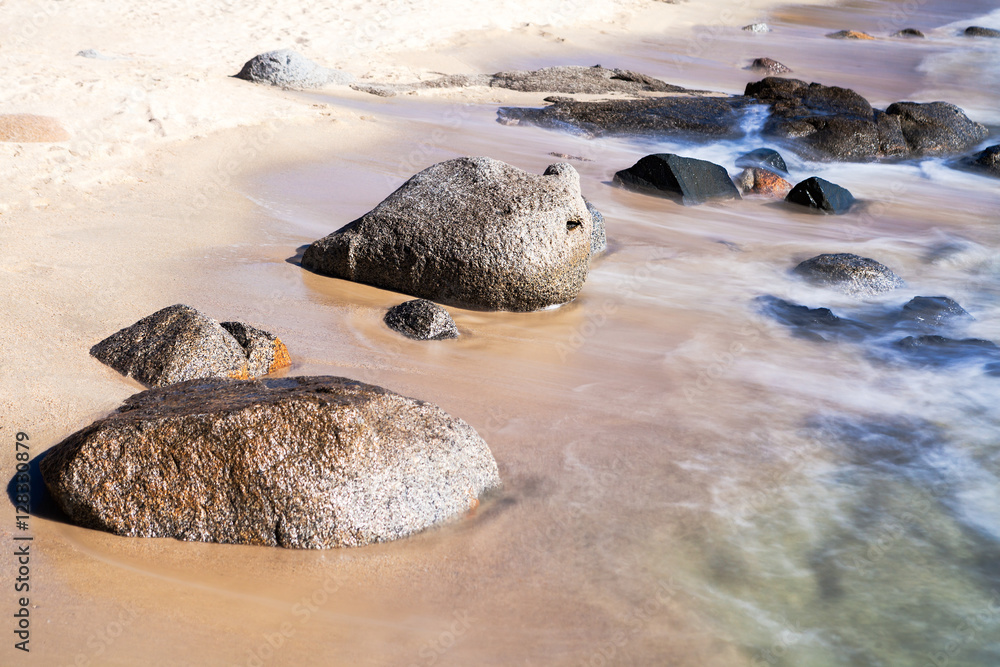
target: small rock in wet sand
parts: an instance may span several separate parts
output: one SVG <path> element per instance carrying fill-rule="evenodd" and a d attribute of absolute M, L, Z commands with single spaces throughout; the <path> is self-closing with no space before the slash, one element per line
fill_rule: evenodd
<path fill-rule="evenodd" d="M 925 34 L 921 31 L 916 29 L 911 28 L 907 28 L 896 32 L 891 35 L 892 37 L 915 38 L 925 38 Z"/>
<path fill-rule="evenodd" d="M 781 74 L 790 73 L 793 71 L 783 64 L 775 60 L 764 57 L 754 59 L 746 69 L 759 72 L 771 74 Z"/>
<path fill-rule="evenodd" d="M 754 23 L 742 27 L 742 30 L 758 34 L 763 33 L 771 32 L 771 28 L 767 24 L 763 23 Z"/>
<path fill-rule="evenodd" d="M 826 37 L 834 39 L 865 40 L 875 40 L 873 36 L 863 32 L 851 30 L 842 30 L 838 32 L 827 34 Z"/>
<path fill-rule="evenodd" d="M 993 29 L 979 26 L 969 26 L 964 32 L 964 36 L 977 37 L 996 38 L 1000 38 L 1000 30 Z"/>
<path fill-rule="evenodd" d="M 680 197 L 684 205 L 693 205 L 702 203 L 711 199 L 741 199 L 740 194 L 724 167 L 707 161 L 684 157 L 674 154 L 653 154 L 643 158 L 630 168 L 617 172 L 613 179 L 614 183 L 629 190 L 665 197 Z"/>
<path fill-rule="evenodd" d="M 809 282 L 817 285 L 831 287 L 852 296 L 871 296 L 884 293 L 903 285 L 903 281 L 886 266 L 874 260 L 847 253 L 823 254 L 804 261 L 795 267 L 794 273 L 803 277 Z"/>
<path fill-rule="evenodd" d="M 818 177 L 812 177 L 795 185 L 786 197 L 786 201 L 811 208 L 822 213 L 838 215 L 848 212 L 856 200 L 847 189 Z"/>
<path fill-rule="evenodd" d="M 384 317 L 384 321 L 387 326 L 409 338 L 416 340 L 438 340 L 456 338 L 460 335 L 456 324 L 446 309 L 426 299 L 415 299 L 397 305 L 389 309 Z"/>

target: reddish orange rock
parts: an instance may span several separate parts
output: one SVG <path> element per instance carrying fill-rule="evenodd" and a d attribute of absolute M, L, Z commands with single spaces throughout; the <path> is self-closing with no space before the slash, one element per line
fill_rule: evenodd
<path fill-rule="evenodd" d="M 875 38 L 871 35 L 863 32 L 851 30 L 843 30 L 839 32 L 827 34 L 826 37 L 836 39 L 868 40 L 874 40 Z"/>
<path fill-rule="evenodd" d="M 279 338 L 275 338 L 273 346 L 273 357 L 267 372 L 270 373 L 280 369 L 291 365 L 290 355 L 286 346 Z"/>
<path fill-rule="evenodd" d="M 753 167 L 743 170 L 738 179 L 738 184 L 744 194 L 764 196 L 779 199 L 784 199 L 793 187 L 788 181 L 773 172 L 761 168 Z"/>
<path fill-rule="evenodd" d="M 28 114 L 8 114 L 0 116 L 0 142 L 56 142 L 69 140 L 70 136 L 57 119 L 51 117 Z"/>

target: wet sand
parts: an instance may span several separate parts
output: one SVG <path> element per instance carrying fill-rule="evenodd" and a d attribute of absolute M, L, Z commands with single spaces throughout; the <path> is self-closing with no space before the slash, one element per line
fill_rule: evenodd
<path fill-rule="evenodd" d="M 34 286 L 7 315 L 14 359 L 35 358 L 36 372 L 5 377 L 5 429 L 29 431 L 36 454 L 141 389 L 87 356 L 88 345 L 160 307 L 185 302 L 219 319 L 240 318 L 279 334 L 293 354 L 292 374 L 341 374 L 436 403 L 476 427 L 497 457 L 504 487 L 463 520 L 395 543 L 340 551 L 313 552 L 121 538 L 68 525 L 45 508 L 32 521 L 37 579 L 33 657 L 47 664 L 700 665 L 781 664 L 917 664 L 949 638 L 919 627 L 946 628 L 988 602 L 993 573 L 969 564 L 993 553 L 936 504 L 924 532 L 949 544 L 950 557 L 905 539 L 863 577 L 827 558 L 860 549 L 917 494 L 902 481 L 865 476 L 813 425 L 818 415 L 894 415 L 933 422 L 994 475 L 997 384 L 971 372 L 941 374 L 874 363 L 862 348 L 804 342 L 754 311 L 750 300 L 764 293 L 843 310 L 902 303 L 917 294 L 949 294 L 978 316 L 970 334 L 1000 340 L 998 195 L 993 181 L 930 165 L 819 165 L 789 159 L 795 174 L 818 174 L 849 187 L 865 204 L 839 219 L 806 215 L 757 199 L 691 208 L 611 188 L 610 176 L 648 151 L 672 150 L 729 164 L 749 143 L 707 146 L 586 139 L 494 122 L 497 104 L 541 105 L 544 96 L 473 88 L 383 99 L 356 93 L 283 93 L 330 114 L 329 120 L 237 129 L 162 150 L 129 182 L 28 212 L 3 268 Z M 297 250 L 367 211 L 416 170 L 457 155 L 488 155 L 537 173 L 556 160 L 550 151 L 576 156 L 585 194 L 607 218 L 610 252 L 596 261 L 580 298 L 557 310 L 528 314 L 451 311 L 463 335 L 458 340 L 420 343 L 397 337 L 380 319 L 402 296 L 301 271 Z M 934 77 L 918 68 L 933 45 L 844 43 L 821 38 L 829 28 L 866 28 L 855 5 L 840 12 L 793 9 L 770 12 L 771 36 L 750 36 L 733 27 L 715 37 L 710 50 L 676 67 L 690 37 L 682 33 L 632 40 L 587 29 L 559 31 L 571 49 L 543 34 L 485 35 L 423 58 L 480 71 L 569 63 L 629 67 L 678 84 L 735 92 L 756 76 L 739 68 L 745 57 L 774 56 L 808 79 L 853 87 L 877 104 L 921 96 Z M 876 256 L 908 281 L 906 289 L 860 305 L 845 297 L 805 287 L 786 273 L 799 261 L 822 251 Z M 954 104 L 996 107 L 996 93 L 952 82 Z M 986 634 L 966 643 L 951 664 L 974 664 L 992 649 Z M 865 75 L 844 63 L 844 53 L 867 48 Z M 925 600 L 924 610 L 907 607 L 906 592 Z M 135 219 L 125 239 L 114 220 Z"/>

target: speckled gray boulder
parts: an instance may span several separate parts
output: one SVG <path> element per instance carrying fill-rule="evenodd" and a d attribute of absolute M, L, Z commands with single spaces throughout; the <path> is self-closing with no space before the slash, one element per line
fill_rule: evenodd
<path fill-rule="evenodd" d="M 227 323 L 240 326 L 246 334 L 249 347 L 245 348 L 237 338 L 217 321 L 188 306 L 177 304 L 160 310 L 113 334 L 92 347 L 90 354 L 113 369 L 148 386 L 163 386 L 192 379 L 214 377 L 245 379 L 262 375 L 289 364 L 288 352 L 279 338 L 240 323 Z"/>
<path fill-rule="evenodd" d="M 40 464 L 43 479 L 60 507 L 77 524 L 125 536 L 178 538 L 183 540 L 306 548 L 357 546 L 400 538 L 457 516 L 478 505 L 480 494 L 500 484 L 497 465 L 488 447 L 472 427 L 431 404 L 395 394 L 382 388 L 336 377 L 293 377 L 253 381 L 197 380 L 136 394 L 114 413 L 77 432 L 50 450 Z"/>
<path fill-rule="evenodd" d="M 831 287 L 853 296 L 872 296 L 889 291 L 904 284 L 902 280 L 888 268 L 875 260 L 847 253 L 823 254 L 804 261 L 795 268 L 794 272 L 814 284 Z"/>
<path fill-rule="evenodd" d="M 793 71 L 783 64 L 770 58 L 765 57 L 761 57 L 753 60 L 749 66 L 744 69 L 775 75 L 790 73 Z"/>
<path fill-rule="evenodd" d="M 425 299 L 416 299 L 399 304 L 389 309 L 384 317 L 384 321 L 387 326 L 409 338 L 417 340 L 439 340 L 459 337 L 459 332 L 454 321 L 448 312 L 441 306 Z"/>
<path fill-rule="evenodd" d="M 466 157 L 439 163 L 413 176 L 370 212 L 310 246 L 303 255 L 302 266 L 317 273 L 364 283 L 447 304 L 479 310 L 531 311 L 573 300 L 587 277 L 591 254 L 593 220 L 581 194 L 579 176 L 572 166 L 563 162 L 551 166 L 540 177 L 487 157 Z"/>
<path fill-rule="evenodd" d="M 585 201 L 587 208 L 591 215 L 592 221 L 591 248 L 592 255 L 597 255 L 604 252 L 607 248 L 606 228 L 603 215 L 600 212 L 591 202 Z"/>
<path fill-rule="evenodd" d="M 245 63 L 241 71 L 233 76 L 244 80 L 287 88 L 314 88 L 334 84 L 347 84 L 354 80 L 353 76 L 345 72 L 323 67 L 290 49 L 281 49 L 260 54 Z"/>

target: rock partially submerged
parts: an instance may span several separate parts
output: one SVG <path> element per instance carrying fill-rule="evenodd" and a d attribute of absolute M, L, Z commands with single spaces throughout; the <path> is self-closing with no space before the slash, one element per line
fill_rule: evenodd
<path fill-rule="evenodd" d="M 684 157 L 674 154 L 653 154 L 643 158 L 630 168 L 617 172 L 613 179 L 613 183 L 630 190 L 665 197 L 677 197 L 686 205 L 700 204 L 711 199 L 741 199 L 740 194 L 724 167 L 707 161 Z"/>
<path fill-rule="evenodd" d="M 993 29 L 979 26 L 969 26 L 964 32 L 964 36 L 975 37 L 1000 38 L 1000 30 Z"/>
<path fill-rule="evenodd" d="M 898 117 L 901 130 L 911 153 L 918 155 L 942 155 L 960 152 L 988 137 L 988 132 L 984 126 L 968 119 L 960 108 L 952 104 L 943 102 L 918 103 L 914 102 L 897 102 L 886 108 L 886 114 Z"/>
<path fill-rule="evenodd" d="M 792 184 L 773 171 L 759 167 L 749 167 L 744 170 L 736 180 L 742 194 L 764 196 L 777 199 L 784 199 L 792 189 Z"/>
<path fill-rule="evenodd" d="M 904 354 L 909 362 L 929 366 L 946 366 L 964 363 L 1000 362 L 1000 347 L 990 341 L 972 338 L 956 339 L 934 334 L 928 335 L 908 336 L 894 343 L 897 350 Z"/>
<path fill-rule="evenodd" d="M 783 64 L 770 58 L 764 57 L 754 59 L 746 69 L 750 70 L 774 75 L 779 74 L 791 73 L 793 71 Z"/>
<path fill-rule="evenodd" d="M 138 394 L 126 400 L 118 411 L 72 435 L 45 454 L 40 466 L 43 479 L 62 510 L 78 525 L 133 537 L 173 537 L 181 540 L 305 548 L 351 547 L 401 538 L 476 508 L 480 494 L 499 485 L 498 469 L 489 448 L 472 427 L 431 404 L 401 396 L 385 389 L 337 377 L 293 377 L 257 381 L 195 380 Z"/>
<path fill-rule="evenodd" d="M 742 30 L 758 34 L 764 33 L 771 32 L 771 28 L 764 23 L 754 23 L 742 27 Z"/>
<path fill-rule="evenodd" d="M 289 48 L 261 53 L 245 63 L 242 69 L 233 77 L 257 83 L 267 84 L 287 88 L 304 89 L 336 84 L 342 85 L 350 83 L 355 77 L 345 72 L 321 66 Z"/>
<path fill-rule="evenodd" d="M 756 303 L 762 312 L 793 330 L 796 336 L 812 340 L 830 341 L 835 340 L 858 340 L 871 333 L 873 327 L 865 323 L 837 316 L 828 308 L 811 308 L 769 295 L 756 298 Z"/>
<path fill-rule="evenodd" d="M 24 142 L 28 143 L 59 142 L 67 140 L 71 137 L 58 120 L 52 117 L 29 114 L 1 114 L 0 119 L 0 142 Z"/>
<path fill-rule="evenodd" d="M 848 212 L 855 202 L 854 197 L 847 189 L 818 177 L 812 177 L 795 185 L 788 193 L 785 199 L 790 203 L 801 205 L 822 213 L 838 215 Z"/>
<path fill-rule="evenodd" d="M 454 321 L 448 312 L 441 306 L 425 299 L 416 299 L 399 304 L 389 309 L 384 317 L 384 321 L 387 326 L 409 338 L 416 340 L 441 340 L 459 337 L 459 332 Z"/>
<path fill-rule="evenodd" d="M 759 167 L 773 172 L 779 174 L 787 174 L 788 171 L 786 163 L 778 151 L 767 148 L 759 148 L 738 157 L 735 163 L 736 167 L 745 168 Z"/>
<path fill-rule="evenodd" d="M 267 374 L 290 364 L 287 348 L 278 338 L 269 333 L 239 322 L 228 322 L 224 325 L 191 307 L 178 304 L 160 310 L 117 332 L 93 346 L 90 351 L 91 355 L 120 373 L 148 386 L 159 387 L 192 379 L 207 378 L 228 378 L 245 379 Z"/>
<path fill-rule="evenodd" d="M 911 28 L 907 28 L 898 31 L 892 34 L 891 37 L 914 38 L 925 38 L 925 34 L 921 31 L 916 29 Z"/>
<path fill-rule="evenodd" d="M 995 145 L 987 148 L 964 161 L 965 165 L 975 170 L 995 177 L 1000 178 L 1000 145 Z"/>
<path fill-rule="evenodd" d="M 532 311 L 575 299 L 587 276 L 591 256 L 593 219 L 581 194 L 579 174 L 567 163 L 552 164 L 540 177 L 487 157 L 466 157 L 439 163 L 417 174 L 367 214 L 309 246 L 302 258 L 303 268 L 325 275 L 364 283 L 452 305 L 481 310 Z"/>
<path fill-rule="evenodd" d="M 913 298 L 903 306 L 897 318 L 898 323 L 911 324 L 919 328 L 936 327 L 950 325 L 956 322 L 972 320 L 972 316 L 959 304 L 955 300 L 945 296 L 928 297 L 919 296 Z"/>
<path fill-rule="evenodd" d="M 850 30 L 842 30 L 837 32 L 831 33 L 826 35 L 827 38 L 837 39 L 860 40 L 874 40 L 875 38 L 871 35 L 860 31 Z"/>
<path fill-rule="evenodd" d="M 819 286 L 831 287 L 851 296 L 872 296 L 884 293 L 903 285 L 903 281 L 886 266 L 874 260 L 847 253 L 822 254 L 804 261 L 795 267 L 794 273 Z"/>

